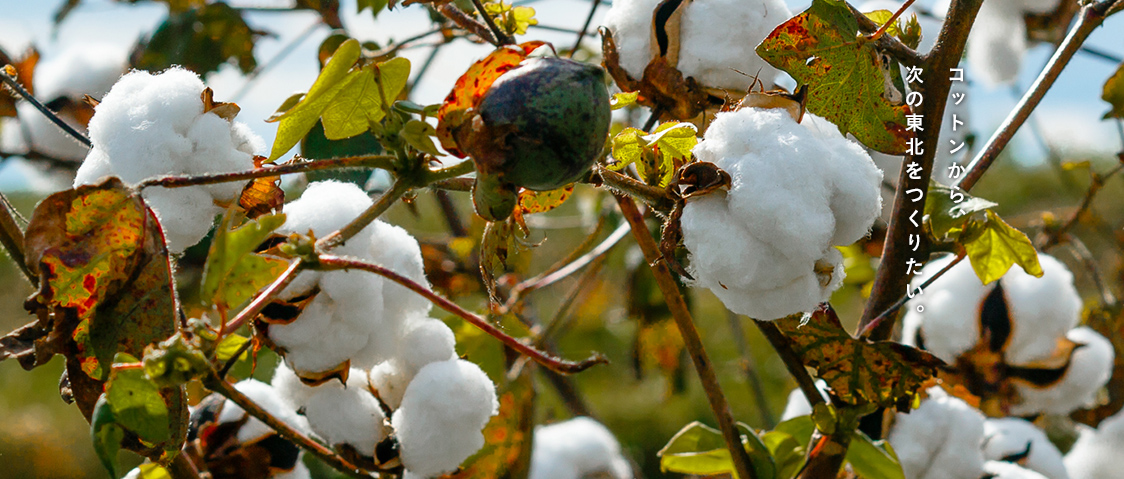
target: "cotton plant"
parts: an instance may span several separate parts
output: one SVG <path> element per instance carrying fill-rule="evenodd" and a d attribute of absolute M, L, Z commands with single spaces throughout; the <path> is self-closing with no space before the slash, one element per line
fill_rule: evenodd
<path fill-rule="evenodd" d="M 982 446 L 985 458 L 990 462 L 1016 462 L 1025 468 L 1050 479 L 1070 479 L 1061 453 L 1044 432 L 1032 423 L 1021 418 L 1009 417 L 987 419 L 984 424 L 984 437 Z"/>
<path fill-rule="evenodd" d="M 689 252 L 689 270 L 696 286 L 710 289 L 731 311 L 764 321 L 813 310 L 841 285 L 845 275 L 842 255 L 835 246 L 849 245 L 865 236 L 881 209 L 879 191 L 882 174 L 861 146 L 847 139 L 825 121 L 813 129 L 798 123 L 785 110 L 747 108 L 718 114 L 693 152 L 700 162 L 712 162 L 731 176 L 730 188 L 686 200 L 681 221 L 684 245 Z"/>
<path fill-rule="evenodd" d="M 902 329 L 903 343 L 924 348 L 948 363 L 969 365 L 996 353 L 1010 377 L 991 378 L 993 388 L 1005 384 L 1014 397 L 1002 399 L 993 414 L 1029 415 L 1041 413 L 1066 414 L 1076 409 L 1094 405 L 1097 393 L 1111 376 L 1115 353 L 1109 340 L 1089 328 L 1076 327 L 1081 318 L 1082 302 L 1073 283 L 1073 276 L 1063 264 L 1049 255 L 1038 254 L 1044 275 L 1038 279 L 1015 267 L 995 283 L 984 286 L 967 261 L 955 265 L 908 303 Z M 1021 371 L 1048 370 L 1059 373 L 1056 381 L 1038 384 L 1023 378 Z M 949 265 L 953 257 L 932 260 L 924 266 L 920 278 L 927 278 Z"/>
<path fill-rule="evenodd" d="M 1120 451 L 1124 444 L 1124 412 L 1117 412 L 1116 414 L 1105 419 L 1095 428 L 1084 426 L 1079 426 L 1079 437 L 1064 457 L 1064 461 L 1071 479 L 1109 479 L 1119 477 L 1121 472 L 1120 459 Z"/>
<path fill-rule="evenodd" d="M 119 79 L 95 108 L 88 128 L 92 147 L 75 176 L 74 187 L 95 184 L 108 176 L 114 176 L 129 184 L 164 175 L 194 175 L 252 170 L 254 154 L 265 151 L 265 143 L 244 124 L 220 115 L 231 116 L 228 108 L 207 110 L 202 95 L 206 87 L 195 73 L 179 68 L 172 68 L 156 75 L 143 71 L 132 71 Z M 199 242 L 210 230 L 216 216 L 238 201 L 243 185 L 235 182 L 170 189 L 158 187 L 144 189 L 143 196 L 158 218 L 169 250 L 177 253 Z"/>

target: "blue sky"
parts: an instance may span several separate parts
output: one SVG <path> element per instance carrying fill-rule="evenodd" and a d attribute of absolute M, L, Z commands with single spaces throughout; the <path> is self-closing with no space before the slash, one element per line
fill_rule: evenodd
<path fill-rule="evenodd" d="M 165 16 L 165 7 L 160 3 L 121 4 L 107 0 L 85 0 L 55 32 L 50 20 L 61 1 L 29 1 L 1 0 L 4 15 L 0 19 L 0 45 L 13 54 L 33 42 L 44 55 L 44 61 L 70 47 L 93 41 L 129 48 L 140 37 L 155 28 Z M 1113 123 L 1098 120 L 1108 106 L 1100 99 L 1101 87 L 1117 66 L 1088 55 L 1077 55 L 1044 100 L 1035 116 L 1048 140 L 1056 147 L 1070 151 L 1116 152 L 1122 148 Z M 236 100 L 243 109 L 238 119 L 247 123 L 270 144 L 276 127 L 263 121 L 291 92 L 307 90 L 317 75 L 316 48 L 329 31 L 320 26 L 277 66 L 260 77 L 247 94 Z M 420 6 L 381 13 L 376 21 L 368 12 L 356 16 L 354 1 L 343 0 L 344 22 L 355 37 L 383 42 L 391 38 L 402 38 L 428 29 L 428 17 Z M 459 41 L 442 49 L 414 94 L 415 102 L 436 104 L 444 98 L 456 77 L 477 59 L 489 52 L 487 47 Z M 277 37 L 260 39 L 257 48 L 258 61 L 263 64 L 318 20 L 312 12 L 285 13 L 251 12 L 246 17 L 253 26 L 276 33 Z M 972 110 L 970 126 L 983 141 L 1018 100 L 1009 88 L 990 89 L 976 85 L 969 92 Z M 533 3 L 542 24 L 579 28 L 590 5 L 587 0 L 542 0 Z M 1116 15 L 1089 38 L 1087 45 L 1124 57 L 1124 15 Z M 226 67 L 206 79 L 220 100 L 229 100 L 246 81 L 234 67 Z M 1016 89 L 1030 85 L 1051 51 L 1047 46 L 1037 46 L 1026 55 Z M 1042 149 L 1024 131 L 1014 144 L 1020 161 L 1031 164 L 1042 159 Z M 546 40 L 569 46 L 574 35 L 533 28 L 525 38 Z M 10 168 L 0 169 L 0 188 L 19 187 L 21 173 Z M 428 55 L 431 48 L 417 48 L 403 53 L 418 67 Z M 231 1 L 233 4 L 275 5 L 286 2 L 274 0 Z M 808 1 L 788 0 L 793 12 L 802 11 Z M 608 7 L 600 7 L 593 24 L 598 24 Z M 597 49 L 599 41 L 592 35 L 586 44 Z"/>

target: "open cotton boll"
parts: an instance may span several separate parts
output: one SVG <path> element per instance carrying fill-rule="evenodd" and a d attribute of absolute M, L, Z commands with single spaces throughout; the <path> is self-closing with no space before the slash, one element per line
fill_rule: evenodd
<path fill-rule="evenodd" d="M 694 0 L 685 6 L 680 22 L 680 47 L 677 67 L 685 77 L 693 77 L 707 87 L 746 90 L 757 76 L 768 85 L 776 78 L 777 70 L 758 57 L 754 48 L 779 25 L 792 16 L 784 1 L 776 0 Z M 620 57 L 620 64 L 631 77 L 638 80 L 642 78 L 644 70 L 652 58 L 651 43 L 653 14 L 660 0 L 623 0 L 614 2 L 603 22 L 612 32 Z"/>
<path fill-rule="evenodd" d="M 1118 479 L 1121 474 L 1120 450 L 1124 450 L 1124 412 L 1119 412 L 1103 420 L 1096 429 L 1083 427 L 1077 440 L 1064 458 L 1065 463 L 1071 479 Z"/>
<path fill-rule="evenodd" d="M 1025 468 L 1015 464 L 1007 462 L 995 461 L 989 461 L 984 464 L 984 471 L 990 479 L 1050 479 L 1050 478 L 1030 469 Z"/>
<path fill-rule="evenodd" d="M 1005 350 L 1007 363 L 1019 365 L 1046 358 L 1053 354 L 1058 339 L 1079 322 L 1082 304 L 1073 282 L 1073 276 L 1065 265 L 1048 255 L 1040 253 L 1038 258 L 1044 273 L 1040 279 L 1027 274 L 1020 267 L 1014 266 L 999 280 L 1011 322 L 1011 335 Z M 907 312 L 903 320 L 903 343 L 913 346 L 923 343 L 926 349 L 946 362 L 950 362 L 979 342 L 981 304 L 996 285 L 984 286 L 975 274 L 969 262 L 962 261 L 936 280 L 907 304 Z M 955 258 L 947 256 L 927 262 L 913 285 L 918 285 L 943 268 Z M 917 312 L 917 306 L 923 306 L 923 312 Z"/>
<path fill-rule="evenodd" d="M 287 324 L 271 324 L 267 330 L 270 339 L 278 346 L 285 349 L 285 359 L 295 371 L 311 373 L 327 371 L 350 359 L 368 344 L 370 335 L 377 331 L 377 324 L 368 313 L 364 317 L 369 321 L 365 324 L 348 320 L 346 315 L 341 314 L 342 306 L 326 292 L 321 291 L 306 307 L 299 317 Z"/>
<path fill-rule="evenodd" d="M 86 94 L 98 100 L 103 97 L 128 67 L 126 50 L 116 46 L 92 43 L 76 45 L 68 48 L 58 55 L 47 59 L 36 66 L 34 81 L 35 97 L 44 103 L 50 103 L 60 98 L 65 98 L 75 102 L 82 102 Z M 35 150 L 58 158 L 79 161 L 87 155 L 89 149 L 63 131 L 29 103 L 23 102 L 18 105 L 18 113 L 22 126 Z M 72 116 L 65 113 L 59 116 L 81 133 L 86 133 L 86 127 L 82 125 Z"/>
<path fill-rule="evenodd" d="M 408 386 L 400 406 L 393 415 L 392 421 L 400 446 L 402 462 L 406 469 L 418 477 L 431 477 L 454 469 L 484 445 L 482 430 L 492 416 L 497 413 L 498 405 L 494 384 L 478 366 L 468 361 L 454 359 L 429 364 L 420 370 Z"/>
<path fill-rule="evenodd" d="M 379 393 L 380 398 L 393 409 L 400 405 L 407 387 L 420 369 L 431 363 L 455 359 L 455 336 L 449 327 L 439 320 L 426 317 L 409 317 L 403 327 L 403 332 L 400 338 L 396 338 L 397 350 L 394 357 L 375 366 L 370 373 L 371 384 Z"/>
<path fill-rule="evenodd" d="M 291 410 L 296 411 L 304 407 L 308 404 L 308 400 L 315 391 L 315 387 L 309 386 L 303 383 L 299 378 L 285 362 L 281 361 L 276 365 L 270 384 L 277 392 L 278 396 L 282 399 Z"/>
<path fill-rule="evenodd" d="M 1018 74 L 1023 57 L 1027 51 L 1026 29 L 1022 10 L 1018 9 L 1016 1 L 992 0 L 981 6 L 974 26 L 970 34 L 967 47 L 968 63 L 972 73 L 990 86 L 1002 85 L 1014 81 Z"/>
<path fill-rule="evenodd" d="M 1097 393 L 1106 383 L 1111 376 L 1114 364 L 1114 350 L 1111 342 L 1103 336 L 1088 328 L 1082 327 L 1068 331 L 1066 338 L 1081 345 L 1072 354 L 1068 368 L 1059 382 L 1047 388 L 1038 388 L 1022 382 L 1013 383 L 1022 401 L 1018 404 L 1012 405 L 1010 413 L 1014 415 L 1026 415 L 1038 413 L 1068 414 L 1074 410 L 1095 404 Z"/>
<path fill-rule="evenodd" d="M 201 97 L 205 86 L 196 74 L 181 68 L 172 68 L 156 75 L 141 71 L 128 73 L 117 81 L 97 106 L 88 128 L 93 146 L 75 177 L 75 186 L 97 183 L 103 176 L 114 175 L 131 184 L 160 175 L 219 173 L 253 169 L 252 153 L 263 143 L 248 130 L 210 112 L 205 113 Z M 214 218 L 224 207 L 237 201 L 242 185 L 232 184 L 195 186 L 176 190 L 205 192 L 207 198 L 197 193 L 170 193 L 160 188 L 146 188 L 143 195 L 161 221 L 170 251 L 179 252 L 198 242 L 209 230 Z"/>
<path fill-rule="evenodd" d="M 237 390 L 252 400 L 264 410 L 283 422 L 297 430 L 306 433 L 310 430 L 304 417 L 297 414 L 295 410 L 288 407 L 286 402 L 281 398 L 277 391 L 268 384 L 252 379 L 247 379 L 234 384 Z M 241 443 L 248 443 L 273 433 L 273 429 L 253 417 L 249 417 L 247 421 L 238 431 L 237 438 Z M 226 400 L 217 419 L 219 424 L 239 421 L 248 416 L 244 410 L 230 400 Z"/>
<path fill-rule="evenodd" d="M 827 127 L 812 129 L 798 124 L 784 111 L 749 108 L 718 114 L 694 152 L 700 161 L 711 161 L 731 175 L 731 189 L 687 200 L 681 221 L 685 245 L 691 254 L 690 270 L 698 286 L 708 287 L 732 311 L 762 320 L 773 320 L 793 313 L 811 311 L 837 288 L 843 279 L 842 256 L 833 246 L 851 244 L 866 234 L 880 210 L 879 187 L 882 175 L 862 148 Z"/>
<path fill-rule="evenodd" d="M 1018 462 L 1025 467 L 1043 475 L 1049 479 L 1069 479 L 1064 463 L 1062 455 L 1042 430 L 1025 420 L 1016 418 L 987 419 L 984 425 L 984 437 L 983 450 L 985 458 L 989 461 L 1005 461 L 1012 457 L 1026 457 Z"/>
<path fill-rule="evenodd" d="M 984 418 L 981 413 L 959 399 L 949 396 L 939 388 L 929 388 L 928 397 L 919 408 L 906 414 L 898 413 L 888 438 L 899 459 L 906 477 L 913 479 L 960 479 L 977 478 L 982 475 L 984 459 L 981 447 L 984 429 Z"/>
<path fill-rule="evenodd" d="M 304 413 L 313 432 L 333 446 L 347 444 L 364 456 L 373 457 L 375 453 L 375 448 L 390 432 L 384 421 L 385 417 L 377 400 L 368 389 L 366 372 L 352 368 L 345 388 L 336 381 L 330 381 L 314 388 L 304 407 Z"/>
<path fill-rule="evenodd" d="M 616 479 L 631 479 L 633 476 L 629 462 L 621 455 L 620 445 L 612 433 L 603 425 L 589 417 L 579 417 L 550 425 L 535 427 L 530 469 L 528 479 L 579 479 L 592 476 Z"/>

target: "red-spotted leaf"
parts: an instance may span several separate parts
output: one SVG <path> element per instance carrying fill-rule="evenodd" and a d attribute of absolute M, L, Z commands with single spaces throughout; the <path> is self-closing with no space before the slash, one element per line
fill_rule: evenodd
<path fill-rule="evenodd" d="M 838 317 L 829 305 L 816 311 L 807 322 L 802 324 L 801 317 L 790 317 L 776 321 L 777 326 L 793 342 L 792 346 L 804 365 L 815 368 L 819 377 L 825 380 L 836 397 L 848 404 L 857 405 L 874 404 L 885 407 L 893 407 L 900 399 L 912 397 L 921 385 L 936 374 L 937 368 L 944 364 L 940 359 L 926 352 L 891 341 L 871 341 L 853 338 L 842 326 Z"/>
<path fill-rule="evenodd" d="M 83 186 L 51 195 L 38 205 L 29 224 L 25 241 L 28 267 L 40 277 L 40 289 L 24 306 L 39 317 L 40 337 L 33 341 L 41 348 L 25 366 L 36 366 L 48 360 L 51 354 L 65 353 L 80 361 L 82 371 L 96 379 L 104 379 L 108 371 L 106 367 L 118 351 L 141 357 L 146 346 L 169 337 L 175 332 L 177 309 L 173 293 L 168 255 L 157 220 L 138 194 L 125 186 L 114 177 L 100 184 Z"/>
<path fill-rule="evenodd" d="M 520 192 L 518 198 L 518 204 L 519 208 L 523 214 L 531 214 L 547 212 L 563 204 L 573 193 L 574 185 L 572 184 L 564 187 L 553 190 L 545 191 L 534 191 L 525 189 Z"/>
<path fill-rule="evenodd" d="M 911 110 L 903 102 L 905 91 L 897 64 L 887 55 L 880 52 L 860 34 L 858 23 L 844 0 L 815 0 L 807 10 L 777 27 L 756 49 L 760 57 L 774 66 L 787 72 L 798 82 L 809 86 L 806 109 L 836 124 L 843 133 L 851 133 L 866 146 L 888 154 L 904 154 L 910 133 L 905 130 L 906 116 Z"/>

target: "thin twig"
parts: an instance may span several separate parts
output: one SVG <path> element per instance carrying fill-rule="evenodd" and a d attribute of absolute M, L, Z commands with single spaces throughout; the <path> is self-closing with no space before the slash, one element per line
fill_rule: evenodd
<path fill-rule="evenodd" d="M 137 184 L 138 190 L 156 186 L 167 188 L 173 188 L 241 181 L 280 175 L 333 169 L 354 168 L 367 168 L 392 169 L 396 157 L 387 155 L 371 155 L 351 157 L 305 161 L 291 162 L 281 165 L 269 165 L 244 171 L 237 172 L 184 176 L 175 176 L 171 175 L 147 179 Z"/>
<path fill-rule="evenodd" d="M 633 234 L 651 269 L 679 330 L 707 396 L 709 402 L 732 458 L 736 474 L 743 479 L 756 479 L 756 472 L 742 444 L 741 436 L 735 424 L 730 408 L 682 294 L 658 248 L 639 210 L 631 197 L 616 195 L 617 202 L 627 221 L 631 224 Z"/>
<path fill-rule="evenodd" d="M 1090 277 L 1101 296 L 1102 305 L 1109 309 L 1117 305 L 1117 299 L 1111 289 L 1103 279 L 1096 262 L 1092 254 L 1084 243 L 1077 237 L 1069 235 L 1065 242 L 1069 247 L 1071 254 L 1081 262 L 1088 272 Z"/>
<path fill-rule="evenodd" d="M 1058 244 L 1079 221 L 1084 214 L 1089 210 L 1096 195 L 1104 186 L 1106 181 L 1119 172 L 1124 168 L 1124 163 L 1120 163 L 1112 169 L 1104 174 L 1092 173 L 1090 184 L 1079 207 L 1072 213 L 1067 221 L 1057 229 L 1050 231 L 1040 243 L 1038 249 L 1044 251 Z"/>
<path fill-rule="evenodd" d="M 627 223 L 623 223 L 603 241 L 594 248 L 576 259 L 553 266 L 539 275 L 521 282 L 512 288 L 509 298 L 503 309 L 510 309 L 524 296 L 535 290 L 551 285 L 565 278 L 589 264 L 601 258 L 606 254 L 628 234 L 631 226 Z M 576 252 L 585 248 L 579 247 Z"/>
<path fill-rule="evenodd" d="M 500 43 L 488 26 L 482 23 L 458 8 L 453 2 L 449 2 L 437 6 L 437 11 L 454 22 L 454 23 L 471 33 L 476 35 L 485 41 L 494 45 L 500 45 Z"/>
<path fill-rule="evenodd" d="M 896 302 L 876 317 L 859 331 L 856 337 L 865 338 L 871 335 L 874 330 L 885 320 L 901 308 L 909 299 L 908 293 L 900 297 Z M 951 262 L 921 284 L 918 288 L 923 290 L 954 267 L 964 259 L 965 255 L 959 255 Z"/>
<path fill-rule="evenodd" d="M 553 337 L 561 333 L 567 324 L 573 310 L 581 303 L 580 298 L 587 291 L 589 286 L 595 283 L 605 261 L 604 256 L 599 256 L 578 279 L 577 283 L 563 300 L 560 306 L 549 322 L 545 324 L 536 344 L 542 347 L 549 343 Z"/>
<path fill-rule="evenodd" d="M 884 24 L 880 26 L 876 32 L 867 37 L 867 41 L 875 41 L 881 38 L 886 32 L 910 6 L 912 6 L 915 0 L 908 0 L 900 6 Z"/>
<path fill-rule="evenodd" d="M 332 467 L 354 478 L 371 479 L 370 475 L 363 473 L 362 470 L 323 445 L 309 438 L 286 423 L 276 418 L 235 388 L 225 380 L 218 376 L 217 371 L 211 369 L 204 379 L 204 385 L 209 389 L 227 398 L 236 404 L 250 415 L 267 425 L 284 438 L 296 444 L 325 462 Z"/>
<path fill-rule="evenodd" d="M 201 479 L 196 467 L 186 455 L 181 453 L 176 455 L 171 462 L 166 470 L 170 475 L 172 479 Z"/>
<path fill-rule="evenodd" d="M 19 84 L 18 80 L 10 75 L 4 68 L 0 68 L 0 80 L 14 91 L 21 97 L 30 103 L 53 123 L 65 132 L 88 148 L 92 147 L 91 141 L 84 135 L 76 130 L 38 100 Z"/>
<path fill-rule="evenodd" d="M 513 39 L 498 27 L 493 18 L 487 12 L 481 0 L 471 0 L 478 13 L 482 18 L 484 22 L 492 33 L 497 41 L 496 46 L 510 45 L 515 43 Z"/>
<path fill-rule="evenodd" d="M 967 171 L 956 186 L 965 191 L 970 190 L 979 180 L 1007 145 L 1053 85 L 1056 80 L 1086 39 L 1104 20 L 1117 4 L 1124 4 L 1124 0 L 1105 1 L 1083 5 L 1078 13 L 1077 20 L 1058 49 L 1051 58 L 1047 65 L 1005 120 L 967 167 Z"/>
<path fill-rule="evenodd" d="M 31 272 L 26 260 L 24 237 L 24 232 L 15 218 L 18 214 L 4 195 L 0 192 L 0 242 L 7 251 L 12 260 L 31 284 L 37 288 L 39 284 L 38 277 Z"/>
<path fill-rule="evenodd" d="M 580 372 L 597 364 L 607 363 L 607 359 L 599 353 L 583 361 L 569 361 L 553 357 L 542 351 L 538 350 L 507 334 L 483 318 L 464 309 L 460 306 L 412 280 L 379 265 L 353 259 L 329 255 L 320 255 L 317 267 L 323 270 L 342 270 L 355 269 L 377 274 L 393 281 L 426 298 L 439 307 L 461 318 L 499 340 L 507 346 L 531 358 L 543 366 L 559 373 L 570 374 Z"/>
<path fill-rule="evenodd" d="M 671 210 L 674 206 L 675 202 L 668 194 L 666 189 L 648 185 L 631 177 L 599 166 L 597 173 L 604 184 L 614 190 L 640 199 L 656 210 L 665 213 Z"/>
<path fill-rule="evenodd" d="M 1109 62 L 1116 65 L 1124 63 L 1124 58 L 1118 55 L 1113 54 L 1092 46 L 1084 45 L 1079 50 L 1080 52 Z"/>
<path fill-rule="evenodd" d="M 741 359 L 741 368 L 746 377 L 747 382 L 754 397 L 764 429 L 772 429 L 776 424 L 776 419 L 769 407 L 768 397 L 758 371 L 757 364 L 747 345 L 745 330 L 742 326 L 740 317 L 731 311 L 727 310 L 727 318 L 737 351 Z"/>
<path fill-rule="evenodd" d="M 575 52 L 581 47 L 581 43 L 586 33 L 601 2 L 601 0 L 593 0 L 588 14 L 581 29 L 578 34 L 574 44 L 569 53 L 568 57 L 572 58 Z"/>

